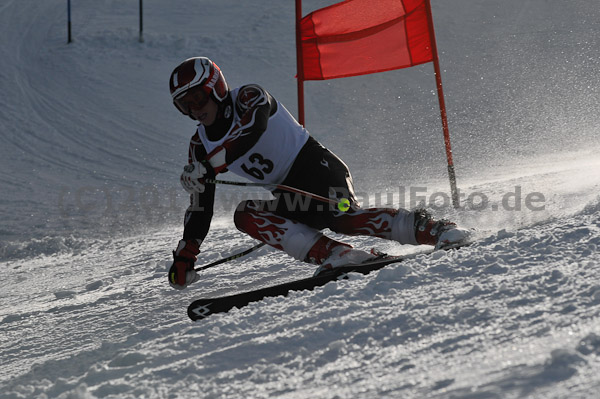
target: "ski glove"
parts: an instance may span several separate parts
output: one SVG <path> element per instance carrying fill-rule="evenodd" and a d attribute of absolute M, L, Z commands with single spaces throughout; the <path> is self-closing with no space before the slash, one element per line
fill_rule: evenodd
<path fill-rule="evenodd" d="M 197 259 L 196 255 L 200 253 L 199 246 L 199 241 L 193 239 L 189 240 L 180 240 L 177 249 L 173 252 L 174 260 L 168 275 L 169 283 L 174 289 L 182 290 L 199 279 L 199 275 L 194 271 L 194 263 Z"/>
<path fill-rule="evenodd" d="M 190 194 L 199 193 L 203 193 L 205 190 L 205 185 L 199 180 L 203 179 L 207 172 L 207 169 L 199 162 L 194 162 L 185 166 L 182 175 L 181 173 L 180 181 L 184 189 Z"/>

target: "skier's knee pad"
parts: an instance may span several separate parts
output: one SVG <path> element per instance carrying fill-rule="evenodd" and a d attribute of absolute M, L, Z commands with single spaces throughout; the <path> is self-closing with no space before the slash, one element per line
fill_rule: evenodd
<path fill-rule="evenodd" d="M 237 229 L 243 232 L 247 232 L 245 227 L 248 223 L 248 219 L 249 215 L 247 211 L 248 202 L 253 202 L 251 201 L 244 201 L 237 205 L 234 215 L 234 223 Z"/>
<path fill-rule="evenodd" d="M 273 201 L 251 200 L 242 201 L 237 207 L 234 213 L 234 223 L 238 230 L 249 234 L 253 229 L 252 227 L 258 222 L 257 218 L 270 215 L 275 216 L 275 214 L 270 211 L 270 203 Z"/>

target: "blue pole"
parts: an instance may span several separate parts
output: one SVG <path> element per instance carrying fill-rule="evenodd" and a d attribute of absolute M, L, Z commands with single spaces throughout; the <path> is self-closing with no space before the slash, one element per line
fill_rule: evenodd
<path fill-rule="evenodd" d="M 68 43 L 70 43 L 72 42 L 71 29 L 71 0 L 67 0 L 68 14 Z"/>

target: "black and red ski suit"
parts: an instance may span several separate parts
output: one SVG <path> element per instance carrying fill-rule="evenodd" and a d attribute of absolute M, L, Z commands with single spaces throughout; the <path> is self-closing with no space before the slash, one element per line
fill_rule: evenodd
<path fill-rule="evenodd" d="M 416 244 L 413 214 L 403 209 L 379 208 L 361 209 L 354 192 L 352 177 L 346 163 L 307 134 L 308 138 L 295 154 L 283 178 L 273 183 L 286 185 L 327 198 L 348 199 L 351 205 L 349 209 L 344 211 L 327 203 L 279 190 L 272 191 L 275 199 L 258 201 L 242 201 L 234 213 L 234 221 L 238 229 L 274 247 L 285 251 L 298 259 L 319 263 L 326 254 L 313 251 L 316 244 L 333 241 L 323 236 L 320 231 L 326 228 L 341 234 L 374 236 L 409 244 Z M 259 85 L 247 85 L 233 91 L 219 107 L 217 119 L 211 126 L 200 126 L 190 141 L 189 162 L 202 162 L 208 170 L 207 177 L 214 178 L 216 174 L 224 171 L 243 155 L 255 163 L 254 167 L 242 164 L 237 173 L 256 182 L 266 178 L 265 174 L 274 169 L 269 163 L 269 154 L 254 153 L 257 144 L 276 116 L 283 112 L 289 117 L 287 124 L 295 123 L 297 129 L 303 129 L 289 114 L 286 109 Z M 209 230 L 214 208 L 215 185 L 207 184 L 204 192 L 191 194 L 191 203 L 185 215 L 184 240 L 196 239 L 199 243 L 205 238 Z M 207 151 L 205 143 L 217 142 L 228 135 L 227 139 L 215 149 Z M 219 162 L 212 158 L 219 151 L 221 156 Z M 269 131 L 271 135 L 281 133 Z"/>

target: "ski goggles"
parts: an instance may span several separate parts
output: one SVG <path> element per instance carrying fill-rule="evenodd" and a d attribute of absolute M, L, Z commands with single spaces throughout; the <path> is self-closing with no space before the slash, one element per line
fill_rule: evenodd
<path fill-rule="evenodd" d="M 197 86 L 187 91 L 181 96 L 173 99 L 174 104 L 180 111 L 186 115 L 189 115 L 191 107 L 194 107 L 195 109 L 199 109 L 203 107 L 208 103 L 209 99 L 209 95 L 205 92 L 201 86 Z"/>

